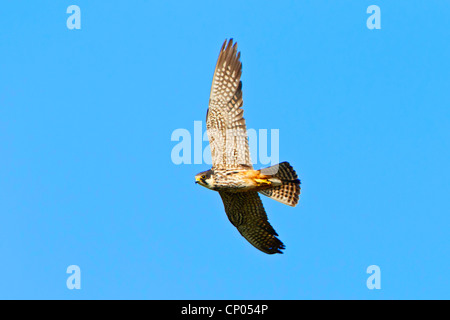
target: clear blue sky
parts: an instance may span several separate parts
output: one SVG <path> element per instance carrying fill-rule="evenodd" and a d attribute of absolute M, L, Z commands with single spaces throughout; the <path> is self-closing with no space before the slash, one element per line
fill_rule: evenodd
<path fill-rule="evenodd" d="M 0 7 L 0 298 L 73 299 L 367 299 L 450 298 L 449 219 L 450 169 L 450 3 L 446 1 L 283 1 L 277 4 L 267 1 L 186 2 L 174 1 L 76 1 L 6 1 Z M 210 168 L 206 164 L 176 165 L 171 161 L 172 133 L 177 127 L 193 131 L 194 123 L 205 119 L 213 70 L 223 40 L 233 36 L 242 52 L 244 107 L 248 128 L 280 129 L 280 160 L 292 163 L 302 180 L 302 195 L 298 207 L 292 208 L 262 197 L 269 219 L 287 247 L 283 255 L 264 255 L 246 242 L 227 219 L 219 195 L 194 184 L 194 174 Z M 73 3 L 81 8 L 81 30 L 68 30 L 66 8 Z M 366 7 L 374 4 L 381 8 L 381 30 L 368 30 Z M 368 290 L 366 267 L 377 264 L 381 270 L 381 290 Z M 81 267 L 81 290 L 69 290 L 66 286 L 68 265 Z"/>

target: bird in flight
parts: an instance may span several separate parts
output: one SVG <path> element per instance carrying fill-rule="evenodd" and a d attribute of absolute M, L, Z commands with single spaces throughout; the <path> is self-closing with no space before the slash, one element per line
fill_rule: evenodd
<path fill-rule="evenodd" d="M 195 176 L 196 183 L 207 188 L 218 192 L 222 199 L 227 217 L 245 239 L 258 249 L 267 254 L 281 253 L 285 246 L 277 237 L 278 235 L 269 222 L 259 194 L 260 193 L 282 203 L 294 207 L 298 203 L 300 192 L 300 182 L 295 171 L 288 162 L 283 162 L 273 166 L 259 170 L 254 169 L 251 161 L 245 120 L 243 114 L 242 83 L 240 79 L 242 71 L 242 65 L 240 61 L 240 54 L 237 50 L 237 44 L 231 39 L 224 42 L 220 51 L 213 78 L 208 109 L 206 119 L 207 132 L 210 144 L 212 160 L 212 168 Z"/>

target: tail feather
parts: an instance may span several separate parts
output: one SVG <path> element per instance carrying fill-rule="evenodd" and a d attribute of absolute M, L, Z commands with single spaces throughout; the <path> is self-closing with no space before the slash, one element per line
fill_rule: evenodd
<path fill-rule="evenodd" d="M 278 186 L 272 188 L 259 191 L 260 193 L 284 204 L 295 207 L 298 202 L 301 188 L 300 187 L 300 181 L 295 171 L 292 167 L 288 162 L 282 162 L 282 163 L 266 168 L 260 170 L 262 174 L 270 176 L 279 180 L 282 184 Z"/>

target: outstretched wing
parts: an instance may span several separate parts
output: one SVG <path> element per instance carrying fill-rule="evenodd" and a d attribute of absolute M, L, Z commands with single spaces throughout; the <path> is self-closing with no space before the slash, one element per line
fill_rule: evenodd
<path fill-rule="evenodd" d="M 231 38 L 227 44 L 226 40 L 222 46 L 215 70 L 212 84 L 206 122 L 211 151 L 213 169 L 233 169 L 245 167 L 247 168 L 252 167 L 249 150 L 245 120 L 243 116 L 242 82 L 240 80 L 242 69 L 242 65 L 240 61 L 240 53 L 237 52 L 237 43 L 234 44 Z"/>
<path fill-rule="evenodd" d="M 252 191 L 248 192 L 241 192 L 233 193 L 220 191 L 219 193 L 223 201 L 226 213 L 231 223 L 236 227 L 243 237 L 247 239 L 254 247 L 268 254 L 281 253 L 285 246 L 276 236 L 278 235 L 268 221 L 262 202 L 257 192 Z"/>

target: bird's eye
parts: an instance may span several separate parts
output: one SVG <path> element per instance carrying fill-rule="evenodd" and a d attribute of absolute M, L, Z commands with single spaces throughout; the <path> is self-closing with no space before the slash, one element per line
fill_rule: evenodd
<path fill-rule="evenodd" d="M 203 180 L 207 179 L 206 178 L 206 176 L 204 175 L 200 178 Z"/>

